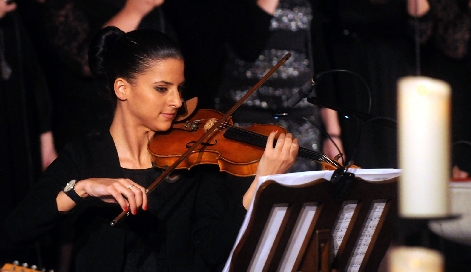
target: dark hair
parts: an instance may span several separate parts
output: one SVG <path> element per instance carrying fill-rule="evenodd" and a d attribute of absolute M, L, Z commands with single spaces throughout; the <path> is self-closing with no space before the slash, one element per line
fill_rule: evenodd
<path fill-rule="evenodd" d="M 117 27 L 108 26 L 96 33 L 92 39 L 89 48 L 89 66 L 93 76 L 95 79 L 100 91 L 106 91 L 105 95 L 111 99 L 115 106 L 116 100 L 114 94 L 113 85 L 116 78 L 121 77 L 131 82 L 137 75 L 146 71 L 154 61 L 164 60 L 171 58 L 184 60 L 179 48 L 175 42 L 169 37 L 160 31 L 149 29 L 140 29 L 125 33 Z"/>

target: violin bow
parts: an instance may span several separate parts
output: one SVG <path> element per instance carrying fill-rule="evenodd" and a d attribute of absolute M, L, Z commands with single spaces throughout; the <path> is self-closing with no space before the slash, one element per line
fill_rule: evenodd
<path fill-rule="evenodd" d="M 225 113 L 223 117 L 216 122 L 212 127 L 208 129 L 204 135 L 190 147 L 187 149 L 188 150 L 170 166 L 166 168 L 162 174 L 146 189 L 146 194 L 148 195 L 155 189 L 157 185 L 174 171 L 180 163 L 184 161 L 196 148 L 218 128 L 222 126 L 231 116 L 236 109 L 239 108 L 242 103 L 261 86 L 283 63 L 291 57 L 291 53 L 288 53 L 279 60 L 276 65 L 271 68 L 263 78 L 258 82 L 239 100 Z M 130 212 L 122 211 L 109 225 L 114 226 L 125 216 L 129 216 Z"/>

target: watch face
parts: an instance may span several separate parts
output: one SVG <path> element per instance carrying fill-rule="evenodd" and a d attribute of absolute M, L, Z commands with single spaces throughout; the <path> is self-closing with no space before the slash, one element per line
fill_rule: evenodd
<path fill-rule="evenodd" d="M 73 181 L 68 182 L 65 187 L 64 190 L 64 192 L 67 192 L 73 189 L 75 184 L 75 180 L 71 180 Z"/>

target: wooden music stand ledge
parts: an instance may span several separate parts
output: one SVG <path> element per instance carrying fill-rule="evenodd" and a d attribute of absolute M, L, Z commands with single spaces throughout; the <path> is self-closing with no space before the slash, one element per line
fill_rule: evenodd
<path fill-rule="evenodd" d="M 368 182 L 357 176 L 353 177 L 346 193 L 339 200 L 336 187 L 332 182 L 324 178 L 319 178 L 303 184 L 292 186 L 285 186 L 272 179 L 265 181 L 259 188 L 246 219 L 246 230 L 242 229 L 235 247 L 224 271 L 299 271 L 308 272 L 323 271 L 376 271 L 389 246 L 394 227 L 394 222 L 397 215 L 397 177 L 379 181 Z"/>

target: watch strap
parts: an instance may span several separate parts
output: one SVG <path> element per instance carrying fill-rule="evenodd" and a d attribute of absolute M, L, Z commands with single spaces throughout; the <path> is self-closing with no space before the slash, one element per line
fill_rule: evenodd
<path fill-rule="evenodd" d="M 73 189 L 67 192 L 65 192 L 67 196 L 73 200 L 74 202 L 78 204 L 79 203 L 86 199 L 81 197 L 75 192 L 75 190 Z"/>
<path fill-rule="evenodd" d="M 74 186 L 75 188 L 75 183 L 74 185 L 71 189 L 67 190 L 64 190 L 64 193 L 70 198 L 77 204 L 85 200 L 85 198 L 80 197 L 76 192 Z"/>

